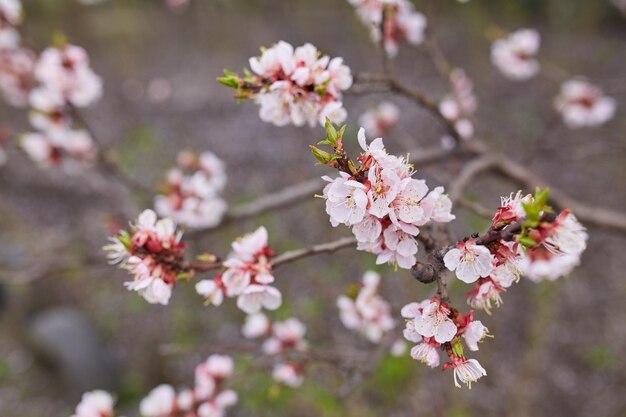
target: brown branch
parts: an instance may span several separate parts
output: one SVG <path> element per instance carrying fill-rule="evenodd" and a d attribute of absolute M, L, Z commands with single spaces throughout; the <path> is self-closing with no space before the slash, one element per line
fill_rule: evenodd
<path fill-rule="evenodd" d="M 334 241 L 325 243 L 317 244 L 312 246 L 285 252 L 272 258 L 269 262 L 274 269 L 284 264 L 290 263 L 303 258 L 323 253 L 331 253 L 343 248 L 357 244 L 355 237 L 345 237 Z M 215 261 L 213 262 L 187 262 L 179 265 L 175 265 L 177 269 L 193 273 L 198 272 L 208 272 L 221 269 L 224 266 L 222 261 Z"/>
<path fill-rule="evenodd" d="M 97 152 L 97 167 L 104 174 L 112 178 L 125 187 L 142 195 L 147 198 L 151 198 L 153 194 L 153 189 L 143 184 L 123 171 L 115 160 L 111 156 L 100 140 L 98 136 L 76 107 L 70 105 L 70 111 L 72 118 L 76 120 L 89 134 L 95 144 Z"/>
<path fill-rule="evenodd" d="M 458 202 L 463 196 L 464 191 L 474 178 L 483 172 L 493 167 L 497 162 L 494 155 L 487 154 L 474 159 L 466 164 L 454 180 L 450 182 L 449 188 L 449 196 L 453 203 Z"/>
<path fill-rule="evenodd" d="M 310 247 L 286 252 L 273 258 L 271 262 L 272 267 L 277 267 L 284 264 L 293 262 L 306 257 L 324 253 L 331 253 L 336 251 L 339 249 L 354 245 L 357 243 L 356 238 L 352 237 L 345 237 L 332 242 L 314 245 Z"/>

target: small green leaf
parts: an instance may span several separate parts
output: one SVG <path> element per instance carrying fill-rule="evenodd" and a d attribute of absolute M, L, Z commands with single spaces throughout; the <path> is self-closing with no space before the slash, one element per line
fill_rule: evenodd
<path fill-rule="evenodd" d="M 463 347 L 461 343 L 460 338 L 457 338 L 452 341 L 451 345 L 452 347 L 452 351 L 456 356 L 460 358 L 464 357 Z"/>
<path fill-rule="evenodd" d="M 333 157 L 330 153 L 324 151 L 312 145 L 309 146 L 309 147 L 311 151 L 314 156 L 320 163 L 325 165 L 331 161 Z"/>
<path fill-rule="evenodd" d="M 536 241 L 529 237 L 523 237 L 519 239 L 519 242 L 526 247 L 533 247 L 537 245 L 538 244 Z"/>

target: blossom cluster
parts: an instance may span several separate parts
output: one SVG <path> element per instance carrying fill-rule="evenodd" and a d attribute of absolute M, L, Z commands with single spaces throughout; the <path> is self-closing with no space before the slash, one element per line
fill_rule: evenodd
<path fill-rule="evenodd" d="M 33 75 L 36 57 L 34 53 L 28 49 L 21 46 L 18 28 L 22 21 L 23 12 L 20 0 L 0 0 L 0 92 L 7 103 L 16 107 L 22 107 L 28 105 L 28 96 L 34 84 Z"/>
<path fill-rule="evenodd" d="M 181 151 L 178 156 L 177 161 L 178 166 L 168 171 L 162 194 L 155 196 L 155 210 L 160 215 L 170 217 L 179 224 L 193 228 L 206 228 L 213 227 L 220 223 L 227 209 L 227 205 L 220 195 L 226 185 L 227 179 L 224 163 L 214 154 L 210 152 L 204 152 L 199 155 L 186 151 Z"/>
<path fill-rule="evenodd" d="M 502 203 L 492 221 L 492 230 L 502 230 L 514 224 L 522 224 L 522 229 L 513 240 L 498 239 L 483 243 L 470 239 L 457 243 L 455 247 L 448 251 L 443 258 L 446 268 L 456 273 L 457 278 L 466 283 L 475 283 L 474 287 L 468 294 L 468 303 L 474 308 L 489 311 L 494 303 L 497 307 L 502 303 L 501 294 L 523 275 L 534 281 L 545 279 L 555 279 L 570 272 L 580 261 L 580 256 L 585 249 L 588 236 L 584 228 L 568 209 L 563 210 L 551 221 L 543 219 L 549 211 L 542 200 L 548 197 L 546 192 L 523 196 L 519 193 L 502 199 Z"/>
<path fill-rule="evenodd" d="M 213 354 L 206 361 L 198 365 L 195 370 L 195 383 L 193 388 L 187 388 L 177 392 L 171 385 L 163 384 L 153 389 L 140 403 L 140 413 L 142 417 L 172 417 L 176 416 L 195 417 L 213 417 L 224 416 L 227 409 L 235 405 L 238 401 L 238 395 L 234 390 L 224 388 L 226 381 L 232 375 L 234 368 L 234 361 L 228 356 Z"/>
<path fill-rule="evenodd" d="M 197 292 L 206 299 L 207 303 L 219 306 L 223 301 L 224 297 L 237 297 L 237 306 L 248 314 L 258 313 L 261 309 L 276 310 L 282 303 L 282 296 L 279 290 L 270 285 L 275 281 L 272 271 L 272 265 L 269 259 L 275 253 L 268 247 L 268 234 L 265 227 L 260 227 L 254 232 L 243 237 L 232 243 L 232 250 L 223 264 L 224 270 L 216 275 L 212 280 L 207 279 L 199 281 L 195 287 Z"/>
<path fill-rule="evenodd" d="M 462 69 L 456 68 L 451 71 L 449 75 L 449 79 L 451 90 L 449 94 L 445 96 L 439 104 L 439 110 L 442 115 L 453 124 L 456 131 L 461 138 L 466 139 L 471 139 L 474 135 L 474 125 L 471 119 L 477 108 L 477 100 L 473 92 L 473 82 L 465 73 Z M 441 139 L 444 146 L 449 147 L 454 144 L 453 139 L 447 136 Z"/>
<path fill-rule="evenodd" d="M 461 338 L 465 343 L 466 347 L 471 351 L 477 351 L 479 342 L 488 336 L 488 329 L 479 321 L 473 319 L 473 312 L 463 315 L 438 298 L 434 297 L 418 303 L 414 302 L 404 306 L 401 311 L 401 315 L 406 321 L 405 328 L 403 332 L 405 338 L 410 342 L 415 343 L 410 352 L 412 357 L 432 368 L 438 367 L 440 363 L 440 350 L 444 350 L 450 360 L 443 365 L 444 370 L 453 368 L 455 386 L 460 387 L 459 381 L 470 386 L 487 373 L 477 360 L 465 358 Z"/>
<path fill-rule="evenodd" d="M 354 298 L 343 295 L 337 299 L 337 305 L 339 309 L 340 319 L 343 325 L 350 330 L 356 331 L 373 343 L 379 343 L 382 339 L 384 335 L 395 327 L 394 321 L 391 315 L 391 308 L 388 302 L 383 299 L 378 293 L 380 282 L 380 275 L 372 271 L 367 271 L 362 278 L 362 283 L 357 293 Z"/>
<path fill-rule="evenodd" d="M 570 128 L 592 127 L 601 125 L 613 118 L 617 106 L 616 101 L 612 98 L 605 96 L 600 89 L 587 81 L 583 79 L 573 79 L 565 82 L 561 85 L 561 91 L 555 101 L 555 106 L 558 112 L 561 113 L 564 124 Z"/>
<path fill-rule="evenodd" d="M 301 386 L 303 382 L 304 364 L 299 362 L 296 358 L 288 358 L 291 353 L 305 352 L 307 349 L 307 344 L 304 338 L 306 331 L 306 327 L 302 322 L 295 318 L 290 318 L 280 322 L 271 322 L 268 317 L 261 313 L 257 313 L 248 316 L 242 330 L 243 335 L 247 338 L 253 339 L 264 337 L 266 338 L 262 346 L 263 353 L 278 359 L 274 365 L 272 376 L 276 382 L 290 387 L 297 387 Z"/>
<path fill-rule="evenodd" d="M 359 124 L 364 128 L 366 133 L 377 137 L 382 136 L 385 134 L 399 122 L 400 110 L 393 102 L 387 101 L 383 101 L 376 106 L 368 110 L 359 117 Z"/>
<path fill-rule="evenodd" d="M 184 255 L 185 244 L 181 242 L 182 232 L 178 231 L 175 223 L 169 218 L 158 220 L 155 212 L 149 209 L 142 212 L 135 223 L 131 225 L 130 233 L 124 230 L 110 239 L 112 243 L 104 247 L 111 262 L 119 264 L 121 268 L 128 270 L 133 276 L 133 280 L 124 284 L 129 290 L 136 291 L 149 303 L 167 305 L 179 274 L 183 272 L 182 262 Z"/>
<path fill-rule="evenodd" d="M 323 177 L 328 183 L 324 189 L 323 196 L 326 200 L 326 211 L 333 227 L 343 224 L 350 227 L 358 242 L 358 249 L 366 251 L 377 255 L 376 264 L 390 263 L 406 269 L 410 268 L 415 264 L 418 247 L 415 237 L 419 234 L 419 227 L 431 222 L 449 222 L 456 217 L 450 213 L 452 202 L 444 193 L 443 187 L 437 187 L 430 192 L 424 180 L 411 178 L 414 173 L 412 165 L 404 158 L 391 155 L 385 150 L 382 138 L 377 138 L 367 145 L 364 129 L 360 128 L 358 135 L 358 141 L 363 151 L 358 160 L 361 164 L 358 168 L 344 154 L 333 156 L 313 147 L 311 148 L 315 156 L 321 161 L 335 167 L 340 163 L 345 165 L 337 178 Z M 332 130 L 327 129 L 327 141 L 321 143 L 329 143 L 339 152 L 343 152 L 342 137 L 333 137 L 334 128 L 329 124 Z"/>
<path fill-rule="evenodd" d="M 374 42 L 379 42 L 384 35 L 384 45 L 386 53 L 392 57 L 398 55 L 399 45 L 399 41 L 404 40 L 411 45 L 418 45 L 423 42 L 427 23 L 425 16 L 415 10 L 412 2 L 408 0 L 347 0 L 356 8 L 358 16 L 361 20 L 370 30 L 371 37 Z M 385 18 L 384 27 L 383 26 L 383 17 Z"/>
<path fill-rule="evenodd" d="M 293 125 L 298 126 L 323 124 L 326 118 L 338 123 L 345 121 L 347 114 L 342 102 L 342 92 L 351 86 L 353 80 L 350 68 L 343 63 L 343 59 L 338 57 L 332 58 L 321 54 L 316 47 L 309 43 L 296 48 L 283 40 L 271 47 L 263 50 L 261 56 L 250 58 L 249 63 L 252 73 L 246 70 L 246 76 L 242 78 L 226 70 L 226 76 L 218 79 L 222 84 L 237 89 L 237 98 L 253 99 L 260 107 L 259 115 L 262 120 L 278 126 Z"/>
<path fill-rule="evenodd" d="M 29 101 L 31 107 L 30 122 L 37 131 L 25 134 L 22 139 L 22 148 L 36 163 L 43 167 L 57 166 L 62 165 L 67 168 L 85 164 L 91 164 L 95 160 L 96 148 L 90 133 L 84 129 L 75 127 L 74 109 L 86 107 L 98 100 L 102 93 L 102 82 L 99 76 L 95 74 L 91 68 L 88 55 L 84 49 L 78 46 L 63 43 L 57 46 L 49 47 L 40 54 L 34 68 L 35 88 L 30 92 Z"/>
<path fill-rule="evenodd" d="M 520 81 L 527 80 L 535 76 L 539 72 L 540 66 L 535 57 L 539 51 L 540 43 L 540 35 L 535 29 L 519 29 L 506 37 L 493 42 L 491 50 L 491 58 L 492 62 L 501 72 L 506 77 L 512 80 Z"/>

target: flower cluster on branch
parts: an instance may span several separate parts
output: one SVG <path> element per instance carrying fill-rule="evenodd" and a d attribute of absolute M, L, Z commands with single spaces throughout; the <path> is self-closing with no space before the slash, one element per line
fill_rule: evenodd
<path fill-rule="evenodd" d="M 342 92 L 351 86 L 353 80 L 350 68 L 343 64 L 343 58 L 332 58 L 319 52 L 316 47 L 309 43 L 296 48 L 283 40 L 267 49 L 263 49 L 260 57 L 252 57 L 249 61 L 252 72 L 245 70 L 243 77 L 229 71 L 225 71 L 225 76 L 217 79 L 223 84 L 236 89 L 236 99 L 252 99 L 260 106 L 259 113 L 261 120 L 280 126 L 291 124 L 296 126 L 324 124 L 326 117 L 337 123 L 345 121 L 347 114 L 342 102 Z"/>
<path fill-rule="evenodd" d="M 341 224 L 351 227 L 358 242 L 358 249 L 377 254 L 376 264 L 390 263 L 406 269 L 410 268 L 415 264 L 418 247 L 414 237 L 419 234 L 419 227 L 431 222 L 449 222 L 456 217 L 450 213 L 452 205 L 450 200 L 443 192 L 443 187 L 437 187 L 430 192 L 424 180 L 411 178 L 414 174 L 413 168 L 406 158 L 389 155 L 385 149 L 382 138 L 378 138 L 367 144 L 364 129 L 359 129 L 358 140 L 363 151 L 355 162 L 347 156 L 343 143 L 343 134 L 346 126 L 337 131 L 328 120 L 326 126 L 326 139 L 318 144 L 331 146 L 333 154 L 311 145 L 311 151 L 319 162 L 339 170 L 339 177 L 322 177 L 330 183 L 324 188 L 324 197 L 326 201 L 326 211 L 334 228 Z"/>

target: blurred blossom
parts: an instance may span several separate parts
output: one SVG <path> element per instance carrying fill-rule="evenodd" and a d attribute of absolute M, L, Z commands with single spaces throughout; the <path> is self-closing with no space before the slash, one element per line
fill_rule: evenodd
<path fill-rule="evenodd" d="M 391 306 L 378 293 L 380 282 L 380 276 L 375 272 L 371 271 L 367 271 L 363 277 L 361 286 L 358 293 L 354 299 L 347 296 L 340 296 L 337 300 L 341 322 L 347 328 L 358 332 L 373 343 L 379 343 L 387 332 L 393 329 L 395 325 L 393 318 L 391 316 Z"/>
<path fill-rule="evenodd" d="M 206 151 L 198 155 L 185 151 L 180 151 L 178 158 L 178 167 L 169 170 L 166 177 L 166 182 L 162 188 L 163 192 L 155 197 L 155 210 L 162 216 L 172 217 L 178 223 L 193 228 L 206 228 L 213 227 L 219 224 L 227 209 L 227 204 L 221 197 L 221 193 L 226 185 L 227 179 L 224 163 L 214 153 Z"/>
<path fill-rule="evenodd" d="M 422 43 L 424 39 L 424 35 L 427 24 L 425 16 L 415 10 L 412 2 L 408 0 L 348 0 L 356 9 L 358 15 L 362 21 L 370 30 L 371 37 L 374 42 L 379 42 L 383 34 L 381 34 L 381 26 L 383 14 L 383 9 L 387 9 L 384 31 L 384 43 L 386 52 L 392 57 L 398 54 L 400 40 L 404 40 L 410 44 L 414 45 L 418 45 Z"/>
<path fill-rule="evenodd" d="M 398 123 L 400 112 L 399 108 L 394 103 L 387 101 L 383 101 L 376 106 L 370 109 L 360 116 L 359 123 L 365 130 L 367 134 L 377 137 L 382 136 L 385 134 Z"/>
<path fill-rule="evenodd" d="M 617 105 L 616 100 L 603 94 L 602 90 L 590 83 L 582 79 L 575 79 L 564 82 L 561 86 L 561 90 L 559 95 L 555 101 L 556 110 L 561 113 L 564 123 L 570 128 L 593 127 L 601 125 L 612 119 L 615 113 Z"/>
<path fill-rule="evenodd" d="M 500 70 L 503 75 L 512 80 L 521 81 L 529 79 L 536 75 L 539 71 L 539 63 L 535 58 L 539 50 L 540 42 L 540 35 L 535 29 L 521 29 L 512 33 L 507 37 L 494 42 L 491 49 L 491 59 L 493 64 Z"/>

